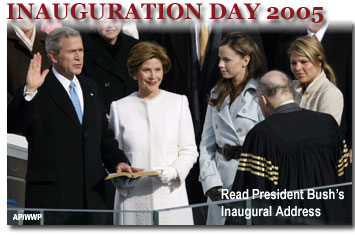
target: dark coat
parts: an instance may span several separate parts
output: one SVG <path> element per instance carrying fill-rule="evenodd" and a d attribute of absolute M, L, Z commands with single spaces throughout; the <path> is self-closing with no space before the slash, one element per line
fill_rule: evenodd
<path fill-rule="evenodd" d="M 32 101 L 28 102 L 23 97 L 23 87 L 19 89 L 15 97 L 8 107 L 8 133 L 14 133 L 21 132 L 25 134 L 28 144 L 28 166 L 26 178 L 26 190 L 25 207 L 30 208 L 93 209 L 105 209 L 105 197 L 104 182 L 105 172 L 103 164 L 109 172 L 115 172 L 115 166 L 120 162 L 129 162 L 123 153 L 118 148 L 118 144 L 108 126 L 102 101 L 102 94 L 96 83 L 82 76 L 78 77 L 82 88 L 84 101 L 84 113 L 82 127 L 80 124 L 71 101 L 65 90 L 54 74 L 50 71 L 44 83 L 38 90 L 37 94 Z M 66 223 L 58 220 L 57 223 Z"/>
<path fill-rule="evenodd" d="M 14 29 L 11 27 L 8 28 L 7 43 L 7 103 L 9 103 L 13 97 L 17 89 L 25 84 L 27 72 L 30 61 L 35 53 L 40 52 L 42 59 L 42 70 L 46 69 L 50 67 L 50 63 L 46 55 L 45 46 L 45 42 L 46 34 L 37 29 L 32 52 L 24 44 L 16 35 Z"/>
<path fill-rule="evenodd" d="M 127 66 L 127 59 L 129 51 L 134 45 L 138 43 L 138 40 L 123 33 L 119 34 L 116 45 L 112 46 L 108 45 L 97 33 L 89 33 L 87 34 L 82 34 L 84 49 L 84 61 L 83 74 L 87 77 L 97 82 L 103 93 L 104 102 L 106 113 L 109 113 L 111 101 L 112 102 L 124 97 L 138 90 L 137 82 L 129 76 Z"/>

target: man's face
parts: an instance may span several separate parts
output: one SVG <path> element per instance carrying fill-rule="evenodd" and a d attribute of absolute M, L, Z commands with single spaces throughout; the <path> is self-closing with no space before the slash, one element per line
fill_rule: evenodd
<path fill-rule="evenodd" d="M 78 36 L 79 37 L 65 37 L 61 39 L 61 49 L 57 55 L 50 53 L 50 56 L 53 63 L 54 68 L 62 75 L 70 80 L 72 80 L 74 76 L 80 74 L 82 70 L 84 54 L 83 49 L 82 39 Z"/>

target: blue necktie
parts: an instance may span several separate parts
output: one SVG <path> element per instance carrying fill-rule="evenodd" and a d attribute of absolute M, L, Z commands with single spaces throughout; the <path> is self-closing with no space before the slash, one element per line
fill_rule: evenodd
<path fill-rule="evenodd" d="M 79 120 L 80 124 L 82 124 L 82 112 L 79 98 L 75 89 L 75 85 L 76 86 L 74 82 L 71 82 L 69 87 L 70 89 L 69 94 L 70 92 L 70 97 L 74 106 L 76 112 Z"/>

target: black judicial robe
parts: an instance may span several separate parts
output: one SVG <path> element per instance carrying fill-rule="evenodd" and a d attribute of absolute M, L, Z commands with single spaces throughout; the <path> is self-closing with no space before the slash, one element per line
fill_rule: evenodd
<path fill-rule="evenodd" d="M 273 114 L 255 126 L 248 134 L 245 141 L 232 191 L 243 191 L 257 189 L 261 191 L 294 190 L 335 184 L 345 182 L 345 177 L 349 172 L 350 166 L 348 150 L 340 129 L 332 115 L 301 109 L 295 102 L 278 107 Z M 331 200 L 320 200 L 316 202 L 309 200 L 289 200 L 270 201 L 254 200 L 253 207 L 268 206 L 273 203 L 284 207 L 321 208 L 323 213 L 320 217 L 296 218 L 289 217 L 276 220 L 260 217 L 253 221 L 253 224 L 331 224 L 343 224 L 345 219 L 335 213 L 341 212 L 340 207 L 344 206 L 345 200 L 335 205 Z M 227 224 L 233 224 L 232 218 L 228 218 Z M 351 214 L 351 204 L 347 206 Z M 329 213 L 335 217 L 329 218 Z"/>

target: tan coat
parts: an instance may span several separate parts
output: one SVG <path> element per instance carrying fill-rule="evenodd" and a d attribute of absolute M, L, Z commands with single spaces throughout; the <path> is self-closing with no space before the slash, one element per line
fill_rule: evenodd
<path fill-rule="evenodd" d="M 301 107 L 305 109 L 316 111 L 330 114 L 334 117 L 339 125 L 340 125 L 343 108 L 344 105 L 343 96 L 340 90 L 332 83 L 328 79 L 323 70 L 320 75 L 309 85 L 304 92 L 301 85 L 298 80 L 294 81 L 295 89 L 295 100 L 297 104 Z"/>

